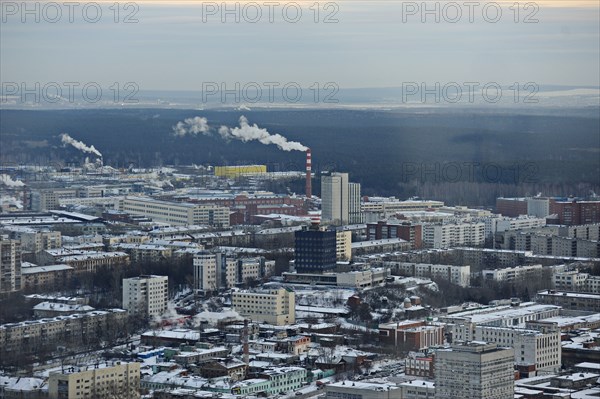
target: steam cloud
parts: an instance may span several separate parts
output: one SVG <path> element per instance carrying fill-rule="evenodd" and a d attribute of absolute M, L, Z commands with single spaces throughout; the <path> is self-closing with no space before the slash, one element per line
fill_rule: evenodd
<path fill-rule="evenodd" d="M 25 186 L 25 184 L 19 180 L 13 180 L 10 175 L 4 174 L 0 174 L 0 183 L 5 185 L 9 187 L 21 187 Z"/>
<path fill-rule="evenodd" d="M 64 145 L 68 144 L 86 153 L 96 154 L 98 157 L 102 157 L 102 154 L 93 146 L 88 146 L 82 142 L 74 139 L 66 133 L 61 133 L 61 140 Z"/>
<path fill-rule="evenodd" d="M 210 134 L 210 128 L 207 122 L 207 119 L 203 117 L 195 117 L 193 118 L 187 118 L 182 122 L 178 122 L 173 128 L 174 134 L 179 137 L 185 136 L 189 134 L 196 135 L 200 133 L 205 134 Z"/>
<path fill-rule="evenodd" d="M 279 134 L 273 134 L 255 124 L 250 124 L 245 116 L 241 116 L 239 120 L 239 127 L 232 127 L 222 126 L 218 129 L 218 133 L 223 139 L 227 140 L 236 139 L 244 142 L 257 141 L 266 145 L 277 145 L 280 150 L 287 151 L 308 151 L 307 147 L 298 142 L 293 141 L 289 141 L 283 136 Z M 205 135 L 212 135 L 212 128 L 207 124 L 207 118 L 199 117 L 185 119 L 183 122 L 178 122 L 173 128 L 175 135 L 181 137 L 190 134 L 196 134 L 201 133 Z"/>

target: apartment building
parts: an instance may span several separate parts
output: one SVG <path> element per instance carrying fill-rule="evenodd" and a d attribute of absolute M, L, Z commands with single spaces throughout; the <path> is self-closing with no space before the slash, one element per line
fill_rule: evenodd
<path fill-rule="evenodd" d="M 85 252 L 77 255 L 69 255 L 58 257 L 58 262 L 73 267 L 76 274 L 85 273 L 93 273 L 102 268 L 122 268 L 130 265 L 130 260 L 129 255 L 123 252 L 108 252 L 86 251 Z"/>
<path fill-rule="evenodd" d="M 528 329 L 504 327 L 480 326 L 475 326 L 474 340 L 491 343 L 495 343 L 501 346 L 512 347 L 514 350 L 514 359 L 515 365 L 519 366 L 522 370 L 527 370 L 527 377 L 531 377 L 537 375 L 541 372 L 543 374 L 556 373 L 560 371 L 561 365 L 561 335 L 559 329 L 544 331 L 540 331 Z"/>
<path fill-rule="evenodd" d="M 73 267 L 63 264 L 59 264 L 57 265 L 22 267 L 21 269 L 22 289 L 26 292 L 33 292 L 56 291 L 68 286 L 73 281 L 74 275 L 74 271 Z"/>
<path fill-rule="evenodd" d="M 400 274 L 413 277 L 436 278 L 447 280 L 454 284 L 464 287 L 468 287 L 470 284 L 470 279 L 471 269 L 469 265 L 464 266 L 446 265 L 418 263 L 398 262 L 384 262 L 384 266 L 391 269 Z"/>
<path fill-rule="evenodd" d="M 531 278 L 541 278 L 543 268 L 542 265 L 524 265 L 522 266 L 518 266 L 491 270 L 485 269 L 482 272 L 482 276 L 485 281 L 508 282 L 524 280 Z"/>
<path fill-rule="evenodd" d="M 194 287 L 196 290 L 209 291 L 213 291 L 221 289 L 226 289 L 245 284 L 250 281 L 261 279 L 271 274 L 274 268 L 274 261 L 268 261 L 261 257 L 238 258 L 222 253 L 211 253 L 203 252 L 195 255 L 193 260 L 194 276 Z"/>
<path fill-rule="evenodd" d="M 133 214 L 152 218 L 153 221 L 167 223 L 175 225 L 206 225 L 221 228 L 225 228 L 229 227 L 229 208 L 212 204 L 197 204 L 156 200 L 148 197 L 126 197 L 123 201 L 121 210 Z"/>
<path fill-rule="evenodd" d="M 367 224 L 367 240 L 394 238 L 400 238 L 411 243 L 411 249 L 419 249 L 423 246 L 422 239 L 422 225 L 400 220 L 389 220 L 387 221 L 379 221 L 376 223 L 371 223 Z"/>
<path fill-rule="evenodd" d="M 351 239 L 352 235 L 351 231 L 347 230 L 336 230 L 336 257 L 337 261 L 350 261 L 352 254 L 352 241 Z"/>
<path fill-rule="evenodd" d="M 485 241 L 485 223 L 479 222 L 469 223 L 471 222 L 454 222 L 452 223 L 445 223 L 425 224 L 423 227 L 423 242 L 425 247 L 430 248 L 448 248 L 458 246 L 482 246 Z"/>
<path fill-rule="evenodd" d="M 349 220 L 349 194 L 348 173 L 324 173 L 321 177 L 322 220 L 333 224 L 342 225 L 348 224 Z"/>
<path fill-rule="evenodd" d="M 140 397 L 140 364 L 136 362 L 128 363 L 118 362 L 114 365 L 102 364 L 84 367 L 69 366 L 62 372 L 50 373 L 49 380 L 49 397 L 53 399 L 82 399 L 86 398 L 105 399 L 134 399 Z"/>
<path fill-rule="evenodd" d="M 132 313 L 137 313 L 145 315 L 149 317 L 160 316 L 167 310 L 168 294 L 168 276 L 149 275 L 123 279 L 123 308 Z"/>
<path fill-rule="evenodd" d="M 157 262 L 171 258 L 173 253 L 173 248 L 162 245 L 152 244 L 119 243 L 112 246 L 111 249 L 127 253 L 130 257 L 131 261 L 135 263 L 144 262 Z"/>
<path fill-rule="evenodd" d="M 531 252 L 523 251 L 503 250 L 483 248 L 466 248 L 457 248 L 453 250 L 456 257 L 456 261 L 462 264 L 468 264 L 472 266 L 473 271 L 477 271 L 482 269 L 491 265 L 502 268 L 507 267 L 511 267 L 519 265 L 526 264 Z"/>
<path fill-rule="evenodd" d="M 558 229 L 558 235 L 564 237 L 574 238 L 578 238 L 586 240 L 596 241 L 600 241 L 600 223 L 593 223 L 591 224 L 576 225 L 566 226 L 560 226 Z"/>
<path fill-rule="evenodd" d="M 4 236 L 0 235 L 0 293 L 8 293 L 20 290 L 22 288 L 21 265 L 21 243 L 17 240 L 8 239 Z"/>
<path fill-rule="evenodd" d="M 356 224 L 363 223 L 363 216 L 361 206 L 361 184 L 357 183 L 348 182 L 348 224 Z"/>
<path fill-rule="evenodd" d="M 77 188 L 55 188 L 57 189 L 36 190 L 31 193 L 31 209 L 34 211 L 46 211 L 60 208 L 60 199 L 73 199 L 79 197 Z"/>
<path fill-rule="evenodd" d="M 590 277 L 588 273 L 582 273 L 577 270 L 570 271 L 566 271 L 553 274 L 553 287 L 557 290 L 580 292 L 586 291 L 591 292 L 595 291 L 588 291 L 586 282 Z"/>
<path fill-rule="evenodd" d="M 232 309 L 242 316 L 252 320 L 280 326 L 294 324 L 295 322 L 295 292 L 282 288 L 271 290 L 245 291 L 238 291 L 233 293 L 232 298 Z"/>
<path fill-rule="evenodd" d="M 14 359 L 15 357 L 39 353 L 46 350 L 56 351 L 57 346 L 64 345 L 73 348 L 78 348 L 101 340 L 119 336 L 125 332 L 127 312 L 118 308 L 107 311 L 96 311 L 79 314 L 75 314 L 47 319 L 25 321 L 18 323 L 11 323 L 0 325 L 0 359 Z"/>
<path fill-rule="evenodd" d="M 513 230 L 519 230 L 537 228 L 541 227 L 546 226 L 546 220 L 545 218 L 530 216 L 522 216 L 515 218 L 508 218 L 496 219 L 495 228 L 492 232 L 499 232 Z"/>
<path fill-rule="evenodd" d="M 514 399 L 514 350 L 510 348 L 502 348 L 493 343 L 470 342 L 462 344 L 453 345 L 450 350 L 438 350 L 435 354 L 435 399 L 455 399 L 459 398 L 480 399 Z"/>
<path fill-rule="evenodd" d="M 12 239 L 19 240 L 21 243 L 21 248 L 22 252 L 27 252 L 36 253 L 48 249 L 60 248 L 62 244 L 62 236 L 60 231 L 42 230 L 36 230 L 36 229 L 23 226 L 7 226 L 1 229 Z"/>

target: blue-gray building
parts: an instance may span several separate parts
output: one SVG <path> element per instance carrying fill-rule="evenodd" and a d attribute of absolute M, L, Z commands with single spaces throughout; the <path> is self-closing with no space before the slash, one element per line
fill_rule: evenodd
<path fill-rule="evenodd" d="M 314 226 L 311 228 L 306 228 L 295 233 L 295 268 L 298 273 L 321 273 L 335 270 L 336 266 L 336 232 L 332 230 L 321 230 Z"/>

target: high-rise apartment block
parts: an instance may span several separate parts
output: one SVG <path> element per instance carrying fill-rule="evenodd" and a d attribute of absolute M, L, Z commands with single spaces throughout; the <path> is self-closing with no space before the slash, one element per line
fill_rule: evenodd
<path fill-rule="evenodd" d="M 123 279 L 123 308 L 133 313 L 143 314 L 149 317 L 160 316 L 167 310 L 168 292 L 168 276 L 163 276 L 150 275 Z"/>
<path fill-rule="evenodd" d="M 436 399 L 456 399 L 460 398 L 479 399 L 514 399 L 514 350 L 510 348 L 501 348 L 496 345 L 483 342 L 472 341 L 464 344 L 453 345 L 450 350 L 438 350 L 435 354 L 435 377 Z"/>
<path fill-rule="evenodd" d="M 347 173 L 332 173 L 328 172 L 322 174 L 321 179 L 322 214 L 321 218 L 325 222 L 336 225 L 340 225 L 362 223 L 361 196 L 361 188 L 359 183 L 349 183 Z"/>
<path fill-rule="evenodd" d="M 10 240 L 0 235 L 0 293 L 7 293 L 17 291 L 21 289 L 21 243 L 17 240 Z"/>
<path fill-rule="evenodd" d="M 348 173 L 324 173 L 321 178 L 322 220 L 330 223 L 339 225 L 348 223 L 349 216 Z"/>
<path fill-rule="evenodd" d="M 358 183 L 348 183 L 348 199 L 349 203 L 348 208 L 348 224 L 356 224 L 363 223 L 363 217 L 361 207 L 361 185 Z"/>

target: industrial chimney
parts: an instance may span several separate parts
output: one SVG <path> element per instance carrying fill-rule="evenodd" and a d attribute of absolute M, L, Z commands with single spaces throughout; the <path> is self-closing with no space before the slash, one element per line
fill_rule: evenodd
<path fill-rule="evenodd" d="M 313 198 L 312 197 L 312 186 L 311 181 L 312 175 L 312 166 L 311 151 L 309 147 L 306 152 L 306 197 L 309 199 Z"/>
<path fill-rule="evenodd" d="M 249 330 L 248 319 L 244 319 L 243 336 L 242 342 L 243 348 L 243 360 L 246 365 L 250 364 L 249 363 Z"/>

